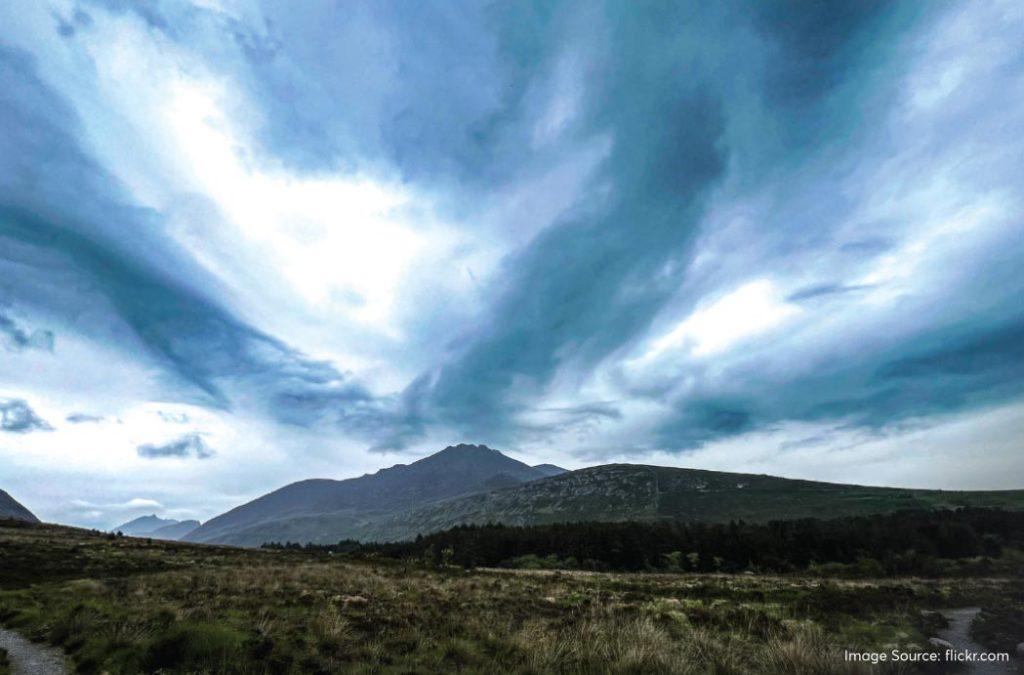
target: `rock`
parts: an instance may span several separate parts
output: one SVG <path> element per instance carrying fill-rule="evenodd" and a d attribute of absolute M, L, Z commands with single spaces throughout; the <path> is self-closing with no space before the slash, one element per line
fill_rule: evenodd
<path fill-rule="evenodd" d="M 930 645 L 936 648 L 945 649 L 955 649 L 954 645 L 947 641 L 937 637 L 932 637 L 927 641 Z"/>

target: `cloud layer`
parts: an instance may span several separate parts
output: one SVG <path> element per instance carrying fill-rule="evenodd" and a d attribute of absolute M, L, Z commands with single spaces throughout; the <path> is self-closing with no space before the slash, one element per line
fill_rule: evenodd
<path fill-rule="evenodd" d="M 1024 150 L 1024 12 L 1012 1 L 941 6 L 923 3 L 711 4 L 408 5 L 402 4 L 55 0 L 0 7 L 0 394 L 4 397 L 2 459 L 25 486 L 55 464 L 68 473 L 68 494 L 51 494 L 42 514 L 99 523 L 103 509 L 64 510 L 72 492 L 96 475 L 115 476 L 111 495 L 77 496 L 92 505 L 154 499 L 185 516 L 202 516 L 294 478 L 355 473 L 462 440 L 489 443 L 528 458 L 574 465 L 610 458 L 690 462 L 745 443 L 766 444 L 767 465 L 737 450 L 734 465 L 814 478 L 831 475 L 828 462 L 791 462 L 793 446 L 833 458 L 837 448 L 872 448 L 885 439 L 909 438 L 900 464 L 927 466 L 935 486 L 957 475 L 955 454 L 943 454 L 944 472 L 931 470 L 925 447 L 955 420 L 989 445 L 963 451 L 993 453 L 989 485 L 1004 486 L 1007 446 L 987 420 L 1024 406 L 1022 180 L 1019 158 Z M 154 484 L 154 495 L 137 495 L 139 480 Z M 890 483 L 883 468 L 866 475 Z"/>

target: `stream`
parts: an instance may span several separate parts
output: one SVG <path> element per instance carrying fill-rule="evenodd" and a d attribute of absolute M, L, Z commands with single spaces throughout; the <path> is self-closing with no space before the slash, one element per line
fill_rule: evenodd
<path fill-rule="evenodd" d="M 0 628 L 0 649 L 6 650 L 11 669 L 12 675 L 64 675 L 70 672 L 66 664 L 63 653 L 60 649 L 31 642 L 27 640 L 14 631 Z"/>
<path fill-rule="evenodd" d="M 957 650 L 967 650 L 971 652 L 988 652 L 992 651 L 971 639 L 969 628 L 974 618 L 980 611 L 979 607 L 956 608 L 939 611 L 949 622 L 949 627 L 937 632 L 938 637 L 952 644 Z M 1019 662 L 1012 653 L 1010 663 L 980 662 L 969 663 L 961 672 L 979 675 L 1002 675 L 1015 672 L 1014 668 L 1019 666 Z"/>

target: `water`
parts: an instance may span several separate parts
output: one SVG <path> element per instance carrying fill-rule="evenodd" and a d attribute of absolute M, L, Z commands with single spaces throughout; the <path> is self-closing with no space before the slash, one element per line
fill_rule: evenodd
<path fill-rule="evenodd" d="M 941 614 L 947 618 L 949 625 L 946 629 L 939 631 L 937 636 L 953 644 L 956 649 L 974 652 L 988 652 L 992 651 L 971 639 L 969 628 L 974 618 L 981 610 L 977 607 L 967 607 L 954 609 L 942 610 Z M 1019 662 L 1012 653 L 1010 663 L 977 662 L 969 664 L 960 672 L 976 675 L 1005 675 L 1009 673 L 1019 672 Z"/>

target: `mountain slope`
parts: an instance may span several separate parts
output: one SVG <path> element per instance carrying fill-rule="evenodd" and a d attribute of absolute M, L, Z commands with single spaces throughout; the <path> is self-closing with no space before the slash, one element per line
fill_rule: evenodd
<path fill-rule="evenodd" d="M 257 545 L 266 541 L 335 541 L 351 536 L 372 521 L 386 515 L 465 495 L 514 486 L 546 477 L 547 473 L 515 460 L 485 446 L 459 445 L 449 447 L 435 454 L 407 465 L 399 465 L 360 477 L 341 481 L 321 479 L 306 480 L 286 486 L 210 520 L 186 537 L 187 541 L 251 545 Z"/>
<path fill-rule="evenodd" d="M 185 536 L 196 529 L 200 526 L 200 522 L 196 520 L 188 520 L 178 522 L 158 528 L 148 533 L 146 536 L 155 539 L 174 541 L 180 540 Z"/>
<path fill-rule="evenodd" d="M 365 540 L 400 540 L 462 524 L 496 522 L 512 525 L 540 524 L 572 521 L 679 520 L 722 522 L 741 519 L 752 522 L 810 517 L 834 517 L 888 512 L 904 509 L 952 508 L 959 506 L 992 506 L 1024 511 L 1024 491 L 964 492 L 869 487 L 780 478 L 769 476 L 625 464 L 615 464 L 588 468 L 507 489 L 450 500 L 405 512 L 362 525 L 356 537 Z"/>
<path fill-rule="evenodd" d="M 36 523 L 40 522 L 38 518 L 31 512 L 7 493 L 3 490 L 0 490 L 0 519 L 8 519 L 21 520 Z"/>
<path fill-rule="evenodd" d="M 155 530 L 169 526 L 176 525 L 179 521 L 171 519 L 164 519 L 152 514 L 153 515 L 143 516 L 124 523 L 110 530 L 114 532 L 119 531 L 128 536 L 148 536 Z"/>

